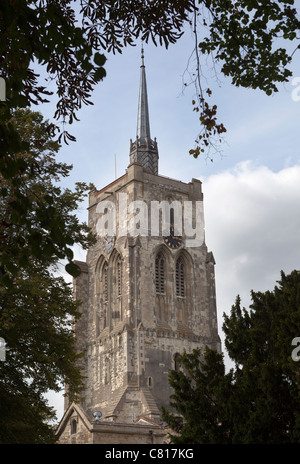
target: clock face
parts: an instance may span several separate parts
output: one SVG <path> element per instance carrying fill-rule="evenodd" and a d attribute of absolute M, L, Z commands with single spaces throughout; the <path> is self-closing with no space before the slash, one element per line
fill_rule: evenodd
<path fill-rule="evenodd" d="M 172 249 L 178 249 L 182 244 L 182 237 L 180 236 L 174 236 L 174 228 L 172 225 L 170 228 L 170 235 L 164 237 L 164 242 Z"/>

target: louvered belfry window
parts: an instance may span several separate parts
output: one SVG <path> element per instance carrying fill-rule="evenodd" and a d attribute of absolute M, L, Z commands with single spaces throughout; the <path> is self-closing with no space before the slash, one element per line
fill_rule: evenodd
<path fill-rule="evenodd" d="M 119 257 L 117 264 L 117 295 L 119 298 L 122 294 L 122 265 L 121 260 Z"/>
<path fill-rule="evenodd" d="M 155 267 L 155 273 L 156 293 L 159 294 L 164 294 L 165 292 L 165 261 L 163 256 L 161 252 L 156 256 Z"/>
<path fill-rule="evenodd" d="M 179 257 L 177 261 L 176 262 L 176 295 L 180 297 L 184 297 L 185 295 L 185 277 L 184 266 L 184 262 L 182 257 Z"/>
<path fill-rule="evenodd" d="M 104 302 L 107 302 L 108 300 L 108 266 L 106 262 L 105 265 L 103 267 L 103 296 Z"/>

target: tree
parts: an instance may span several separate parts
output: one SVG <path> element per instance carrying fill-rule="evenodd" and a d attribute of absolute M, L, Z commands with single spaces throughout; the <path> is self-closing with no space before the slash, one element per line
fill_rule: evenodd
<path fill-rule="evenodd" d="M 174 444 L 191 444 L 230 443 L 230 429 L 226 412 L 226 400 L 229 396 L 232 384 L 230 375 L 225 376 L 225 368 L 222 355 L 206 348 L 204 354 L 198 349 L 189 354 L 184 353 L 178 357 L 178 365 L 182 368 L 169 372 L 169 382 L 174 391 L 170 399 L 170 405 L 174 412 L 169 412 L 166 408 L 162 408 L 162 418 L 172 430 L 171 439 Z"/>
<path fill-rule="evenodd" d="M 43 262 L 45 255 L 53 260 L 66 259 L 70 262 L 66 266 L 66 270 L 74 276 L 79 271 L 73 261 L 73 252 L 71 248 L 76 242 L 81 243 L 86 247 L 89 242 L 91 235 L 87 226 L 80 224 L 76 216 L 67 215 L 82 199 L 88 188 L 85 184 L 76 183 L 75 193 L 66 189 L 62 197 L 60 187 L 55 188 L 52 183 L 69 174 L 71 167 L 61 163 L 55 163 L 53 155 L 59 150 L 59 143 L 51 137 L 50 125 L 49 121 L 43 122 L 42 114 L 25 111 L 16 111 L 8 125 L 16 132 L 21 147 L 28 149 L 14 155 L 17 170 L 12 166 L 13 176 L 1 176 L 1 194 L 3 198 L 6 211 L 2 210 L 1 235 L 1 257 L 0 276 L 5 282 L 20 268 L 29 266 L 29 256 L 34 256 Z M 64 205 L 69 200 L 69 207 Z M 69 223 L 65 222 L 67 216 Z"/>
<path fill-rule="evenodd" d="M 225 344 L 230 357 L 236 365 L 226 374 L 223 356 L 207 348 L 203 354 L 197 349 L 191 354 L 184 353 L 180 359 L 182 369 L 170 372 L 169 379 L 174 391 L 170 404 L 177 412 L 163 411 L 163 418 L 174 431 L 173 443 L 236 443 L 251 444 L 300 443 L 300 368 L 292 356 L 292 342 L 300 333 L 300 271 L 294 271 L 289 275 L 281 274 L 281 279 L 273 291 L 261 292 L 252 292 L 252 303 L 249 310 L 241 308 L 239 296 L 233 306 L 230 315 L 224 315 Z"/>
<path fill-rule="evenodd" d="M 5 360 L 0 362 L 0 443 L 40 443 L 53 441 L 53 431 L 48 421 L 54 417 L 54 412 L 43 396 L 50 390 L 60 391 L 64 383 L 69 384 L 70 399 L 79 400 L 82 387 L 82 376 L 77 363 L 81 355 L 75 352 L 72 322 L 79 317 L 78 302 L 73 301 L 71 288 L 59 274 L 59 256 L 64 259 L 64 253 L 56 250 L 54 246 L 68 244 L 66 252 L 72 260 L 72 245 L 77 244 L 86 249 L 95 241 L 86 225 L 79 222 L 75 211 L 90 187 L 84 184 L 76 184 L 75 191 L 59 187 L 59 181 L 69 174 L 71 167 L 55 161 L 55 155 L 59 148 L 59 143 L 49 137 L 49 122 L 44 120 L 40 113 L 17 109 L 11 121 L 20 138 L 29 144 L 29 152 L 16 154 L 20 167 L 23 160 L 28 160 L 33 168 L 29 171 L 24 168 L 19 174 L 19 182 L 1 177 L 1 187 L 4 200 L 0 205 L 0 230 L 2 259 L 6 271 L 0 280 L 0 337 L 5 340 L 7 348 Z M 49 229 L 49 221 L 57 225 Z M 26 210 L 20 210 L 26 204 Z"/>

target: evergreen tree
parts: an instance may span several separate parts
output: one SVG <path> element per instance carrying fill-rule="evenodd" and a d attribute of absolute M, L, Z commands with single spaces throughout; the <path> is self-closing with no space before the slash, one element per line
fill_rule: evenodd
<path fill-rule="evenodd" d="M 174 443 L 212 443 L 275 444 L 300 443 L 300 367 L 292 353 L 293 349 L 292 341 L 300 335 L 300 272 L 295 270 L 290 275 L 281 274 L 281 279 L 273 291 L 259 292 L 251 292 L 252 302 L 249 311 L 241 307 L 240 297 L 237 298 L 229 316 L 224 314 L 223 329 L 226 335 L 225 344 L 230 357 L 236 365 L 226 374 L 223 356 L 207 348 L 203 354 L 197 349 L 191 354 L 184 353 L 180 358 L 181 370 L 170 372 L 169 379 L 175 393 L 171 396 L 170 406 L 177 412 L 163 411 L 163 417 L 174 432 L 172 439 Z"/>

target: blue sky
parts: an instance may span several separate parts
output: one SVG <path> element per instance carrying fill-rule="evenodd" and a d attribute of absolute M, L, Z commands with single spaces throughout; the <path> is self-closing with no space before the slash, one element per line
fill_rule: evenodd
<path fill-rule="evenodd" d="M 222 327 L 224 311 L 228 314 L 237 294 L 241 295 L 243 305 L 248 306 L 250 302 L 250 290 L 263 291 L 274 288 L 282 270 L 288 273 L 300 266 L 300 101 L 293 100 L 292 92 L 297 90 L 291 81 L 279 87 L 279 92 L 267 98 L 262 92 L 233 87 L 228 79 L 221 77 L 221 86 L 217 84 L 213 71 L 203 62 L 203 87 L 207 85 L 214 91 L 210 100 L 218 105 L 220 119 L 228 130 L 222 149 L 222 156 L 215 154 L 213 163 L 200 157 L 197 161 L 188 153 L 199 131 L 199 123 L 196 112 L 192 112 L 193 86 L 187 86 L 183 92 L 184 73 L 194 44 L 189 30 L 180 41 L 167 50 L 145 44 L 145 60 L 148 90 L 151 136 L 157 138 L 159 151 L 159 173 L 186 182 L 198 177 L 203 183 L 206 239 L 209 250 L 213 251 L 216 262 L 216 281 L 218 314 L 220 335 L 223 343 Z M 121 55 L 109 55 L 106 66 L 107 76 L 97 87 L 92 95 L 93 106 L 83 107 L 79 113 L 80 122 L 73 123 L 69 131 L 77 137 L 77 142 L 61 148 L 58 159 L 74 165 L 67 183 L 71 187 L 76 181 L 93 182 L 98 190 L 115 179 L 115 156 L 117 163 L 117 178 L 124 173 L 129 163 L 129 138 L 135 139 L 140 71 L 140 47 L 126 49 Z M 62 395 L 52 395 L 48 396 L 61 418 L 63 405 Z M 295 77 L 300 76 L 299 52 L 294 55 L 292 69 Z M 53 103 L 39 108 L 46 118 L 51 119 L 54 109 Z M 79 212 L 81 219 L 87 221 L 86 200 Z M 77 259 L 84 259 L 84 254 L 77 251 Z"/>

